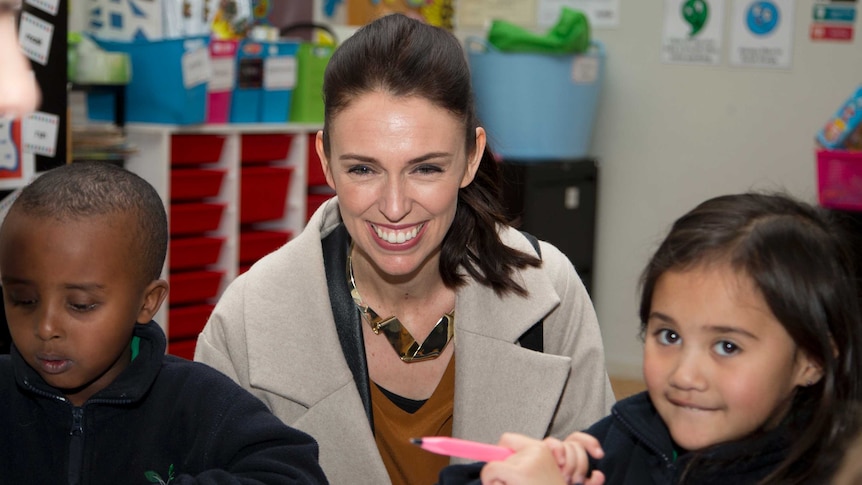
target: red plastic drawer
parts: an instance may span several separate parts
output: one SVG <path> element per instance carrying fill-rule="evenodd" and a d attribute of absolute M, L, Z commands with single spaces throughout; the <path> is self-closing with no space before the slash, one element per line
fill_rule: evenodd
<path fill-rule="evenodd" d="M 214 304 L 195 304 L 197 305 L 179 306 L 173 306 L 169 309 L 168 334 L 170 340 L 186 338 L 195 338 L 201 332 L 214 308 Z"/>
<path fill-rule="evenodd" d="M 220 191 L 222 182 L 226 172 L 225 170 L 209 169 L 186 169 L 175 169 L 171 170 L 171 186 L 170 188 L 171 200 L 187 200 L 200 199 L 217 196 Z"/>
<path fill-rule="evenodd" d="M 326 201 L 334 196 L 334 194 L 307 194 L 307 210 L 306 221 L 309 220 L 316 210 Z"/>
<path fill-rule="evenodd" d="M 240 263 L 252 263 L 277 249 L 284 244 L 291 238 L 291 231 L 270 231 L 248 230 L 240 232 L 239 245 L 239 259 Z"/>
<path fill-rule="evenodd" d="M 225 136 L 221 135 L 208 135 L 184 134 L 171 136 L 171 165 L 192 165 L 214 163 L 220 160 L 225 140 Z"/>
<path fill-rule="evenodd" d="M 175 203 L 170 205 L 170 232 L 171 236 L 182 235 L 199 234 L 218 229 L 225 206 L 224 204 L 212 203 Z"/>
<path fill-rule="evenodd" d="M 200 268 L 214 264 L 218 261 L 221 249 L 226 239 L 218 237 L 187 237 L 185 238 L 171 238 L 169 245 L 170 246 L 169 257 L 169 269 L 174 270 Z"/>
<path fill-rule="evenodd" d="M 286 160 L 292 144 L 293 135 L 287 134 L 244 134 L 241 138 L 241 157 L 240 159 L 243 164 L 268 162 Z"/>
<path fill-rule="evenodd" d="M 169 341 L 168 346 L 167 353 L 179 357 L 189 360 L 193 360 L 196 343 L 196 338 L 188 338 L 190 339 L 174 340 Z"/>
<path fill-rule="evenodd" d="M 249 270 L 252 265 L 250 264 L 242 264 L 239 266 L 238 273 L 238 274 L 242 274 Z"/>
<path fill-rule="evenodd" d="M 308 163 L 307 172 L 308 173 L 307 182 L 307 186 L 320 186 L 327 185 L 324 172 L 321 163 L 320 159 L 315 148 L 315 143 L 316 135 L 312 134 L 308 135 L 309 139 L 307 163 Z"/>
<path fill-rule="evenodd" d="M 204 302 L 217 296 L 220 284 L 224 274 L 222 271 L 193 271 L 189 272 L 173 272 L 169 274 L 169 281 L 170 287 L 169 298 L 171 305 Z"/>
<path fill-rule="evenodd" d="M 287 195 L 292 171 L 292 167 L 242 167 L 241 172 L 240 223 L 250 223 L 278 219 L 283 217 L 287 203 Z"/>

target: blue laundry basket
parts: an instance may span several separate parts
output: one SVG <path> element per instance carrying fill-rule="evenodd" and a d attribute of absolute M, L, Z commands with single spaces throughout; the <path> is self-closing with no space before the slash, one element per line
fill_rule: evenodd
<path fill-rule="evenodd" d="M 572 55 L 556 55 L 532 53 L 506 53 L 499 51 L 482 39 L 469 38 L 466 43 L 478 116 L 488 135 L 491 148 L 504 159 L 534 162 L 575 159 L 588 156 L 600 91 L 605 72 L 605 50 L 600 42 L 594 40 L 586 53 Z"/>

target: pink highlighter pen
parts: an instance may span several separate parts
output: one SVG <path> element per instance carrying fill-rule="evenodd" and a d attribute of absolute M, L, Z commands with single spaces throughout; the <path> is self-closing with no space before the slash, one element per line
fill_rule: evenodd
<path fill-rule="evenodd" d="M 438 454 L 463 458 L 478 461 L 499 461 L 505 459 L 514 453 L 513 450 L 503 447 L 450 437 L 436 437 L 431 437 L 415 438 L 411 439 L 411 443 L 415 444 L 428 451 Z"/>

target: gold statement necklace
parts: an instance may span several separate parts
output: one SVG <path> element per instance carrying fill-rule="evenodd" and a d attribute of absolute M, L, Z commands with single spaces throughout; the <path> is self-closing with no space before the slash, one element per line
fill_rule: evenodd
<path fill-rule="evenodd" d="M 376 335 L 382 331 L 402 361 L 410 363 L 433 359 L 438 357 L 452 338 L 454 334 L 454 309 L 440 318 L 429 335 L 421 344 L 417 342 L 395 315 L 383 319 L 363 301 L 356 287 L 352 263 L 353 246 L 351 245 L 347 259 L 348 280 L 353 300 Z"/>

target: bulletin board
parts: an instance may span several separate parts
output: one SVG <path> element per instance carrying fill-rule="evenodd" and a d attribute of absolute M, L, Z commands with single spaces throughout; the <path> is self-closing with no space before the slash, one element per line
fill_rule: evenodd
<path fill-rule="evenodd" d="M 420 19 L 430 24 L 446 28 L 451 30 L 454 25 L 454 0 L 347 0 L 347 19 L 348 25 L 360 26 L 368 23 L 379 17 L 393 13 L 400 13 Z"/>

